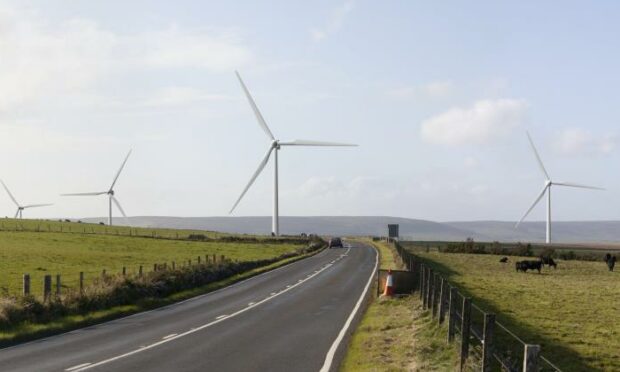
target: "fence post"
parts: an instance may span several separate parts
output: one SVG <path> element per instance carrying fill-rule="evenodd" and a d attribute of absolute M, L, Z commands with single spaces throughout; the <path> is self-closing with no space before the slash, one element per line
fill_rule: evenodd
<path fill-rule="evenodd" d="M 432 306 L 432 319 L 433 317 L 434 319 L 438 312 L 439 299 L 440 289 L 439 283 L 440 275 L 437 273 L 435 273 L 434 276 L 433 290 L 433 294 L 432 299 L 433 299 Z"/>
<path fill-rule="evenodd" d="M 106 269 L 103 269 L 102 272 L 102 277 L 105 277 L 106 275 Z"/>
<path fill-rule="evenodd" d="M 213 262 L 215 265 L 216 261 L 216 254 L 213 254 Z"/>
<path fill-rule="evenodd" d="M 153 270 L 154 272 L 157 271 L 157 264 L 154 264 L 153 266 Z"/>
<path fill-rule="evenodd" d="M 452 342 L 454 340 L 455 332 L 456 313 L 457 303 L 456 298 L 457 300 L 457 289 L 453 287 L 450 287 L 449 298 L 449 302 L 448 325 L 448 342 Z"/>
<path fill-rule="evenodd" d="M 431 305 L 431 299 L 433 287 L 433 270 L 429 268 L 427 274 L 427 295 L 426 293 L 427 298 L 426 301 L 427 305 L 427 309 L 430 309 Z"/>
<path fill-rule="evenodd" d="M 175 261 L 172 261 L 171 265 L 172 263 L 172 270 L 175 270 L 176 266 Z"/>
<path fill-rule="evenodd" d="M 122 268 L 122 275 L 125 276 L 126 276 L 126 268 L 124 265 Z"/>
<path fill-rule="evenodd" d="M 420 264 L 420 281 L 419 285 L 420 297 L 421 300 L 424 300 L 424 293 L 425 287 L 424 289 L 425 273 L 425 266 L 422 264 Z"/>
<path fill-rule="evenodd" d="M 141 264 L 139 267 L 139 277 L 142 277 L 143 275 L 143 267 Z"/>
<path fill-rule="evenodd" d="M 540 349 L 540 345 L 532 345 L 526 344 L 524 348 L 523 372 L 539 372 L 538 363 Z"/>
<path fill-rule="evenodd" d="M 493 359 L 493 338 L 495 323 L 495 314 L 485 313 L 484 315 L 483 338 L 482 365 L 482 372 L 491 372 L 491 363 Z"/>
<path fill-rule="evenodd" d="M 48 302 L 50 300 L 51 294 L 52 278 L 50 274 L 44 276 L 44 289 L 43 287 L 44 302 Z"/>
<path fill-rule="evenodd" d="M 84 286 L 84 272 L 80 272 L 79 275 L 79 286 L 80 294 L 83 294 Z"/>
<path fill-rule="evenodd" d="M 201 263 L 201 256 L 197 256 L 197 262 L 199 266 Z"/>
<path fill-rule="evenodd" d="M 219 262 L 224 262 L 225 260 L 225 255 L 221 255 L 221 261 Z"/>
<path fill-rule="evenodd" d="M 28 274 L 24 274 L 23 277 L 23 295 L 26 296 L 30 295 L 30 275 Z"/>
<path fill-rule="evenodd" d="M 446 308 L 447 290 L 447 280 L 445 280 L 442 276 L 440 279 L 440 286 L 439 307 L 438 312 L 439 310 L 439 315 L 438 320 L 439 324 L 443 324 L 443 323 L 445 319 Z"/>
<path fill-rule="evenodd" d="M 460 368 L 463 372 L 465 365 L 465 363 L 468 357 L 469 347 L 470 330 L 471 308 L 471 298 L 464 298 L 462 308 L 461 336 L 461 347 Z"/>
<path fill-rule="evenodd" d="M 56 295 L 58 298 L 61 294 L 61 276 L 62 275 L 58 274 L 56 276 Z"/>

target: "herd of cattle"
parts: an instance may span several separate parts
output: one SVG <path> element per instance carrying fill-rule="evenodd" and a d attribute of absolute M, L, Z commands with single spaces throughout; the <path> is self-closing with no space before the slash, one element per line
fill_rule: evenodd
<path fill-rule="evenodd" d="M 529 270 L 536 270 L 540 273 L 545 264 L 549 267 L 557 268 L 557 263 L 550 257 L 546 256 L 542 256 L 537 260 L 530 260 L 518 261 L 515 263 L 516 271 L 519 272 L 526 272 Z M 605 257 L 605 261 L 608 267 L 609 271 L 613 271 L 616 261 L 616 255 L 612 256 L 611 254 L 607 253 Z M 500 259 L 500 263 L 508 263 L 508 257 L 504 257 Z"/>

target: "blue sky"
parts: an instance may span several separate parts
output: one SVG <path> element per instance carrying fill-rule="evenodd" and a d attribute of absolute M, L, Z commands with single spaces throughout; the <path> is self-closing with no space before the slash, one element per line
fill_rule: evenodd
<path fill-rule="evenodd" d="M 238 68 L 274 134 L 281 139 L 296 138 L 356 142 L 361 147 L 340 149 L 287 148 L 280 152 L 281 215 L 389 215 L 437 220 L 518 219 L 542 188 L 544 179 L 528 146 L 525 131 L 529 130 L 553 179 L 605 186 L 607 191 L 554 189 L 554 219 L 619 219 L 620 179 L 617 173 L 620 111 L 618 97 L 620 55 L 617 45 L 619 5 L 613 2 L 373 2 L 369 1 L 163 2 L 0 1 L 0 156 L 4 159 L 1 176 L 21 203 L 56 202 L 54 207 L 26 212 L 24 217 L 99 216 L 106 212 L 105 198 L 58 198 L 58 193 L 106 190 L 127 149 L 135 149 L 117 185 L 117 195 L 129 215 L 225 216 L 268 147 L 233 73 Z M 267 215 L 271 214 L 272 171 L 269 165 L 238 207 L 235 215 Z M 0 214 L 14 214 L 9 197 L 0 196 Z M 545 212 L 541 205 L 529 218 L 541 221 Z"/>

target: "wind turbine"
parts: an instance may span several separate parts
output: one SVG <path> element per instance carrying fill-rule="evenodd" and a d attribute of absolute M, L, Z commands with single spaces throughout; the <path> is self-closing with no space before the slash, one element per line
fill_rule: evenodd
<path fill-rule="evenodd" d="M 119 202 L 115 196 L 114 187 L 132 151 L 133 150 L 129 150 L 114 179 L 110 187 L 107 191 L 95 192 L 79 193 L 61 194 L 61 196 L 94 196 L 107 194 L 109 199 L 109 216 L 108 223 L 111 227 L 112 223 L 112 203 L 114 203 L 124 217 L 127 218 L 127 217 Z"/>
<path fill-rule="evenodd" d="M 0 180 L 4 188 L 11 199 L 17 207 L 17 210 L 15 215 L 14 218 L 22 218 L 23 212 L 24 209 L 31 208 L 49 206 L 54 205 L 49 203 L 45 204 L 39 204 L 21 205 L 15 198 L 9 190 L 5 183 L 4 182 Z"/>
<path fill-rule="evenodd" d="M 270 140 L 270 144 L 257 169 L 237 200 L 234 204 L 229 213 L 232 213 L 248 190 L 261 172 L 267 164 L 271 154 L 274 153 L 274 183 L 273 204 L 272 227 L 272 235 L 279 236 L 279 216 L 278 193 L 278 152 L 282 146 L 358 146 L 353 144 L 307 140 L 303 140 L 281 141 L 275 138 L 266 123 L 251 95 L 244 83 L 239 73 L 235 71 L 236 75 L 260 126 Z"/>
<path fill-rule="evenodd" d="M 552 180 L 545 168 L 533 142 L 528 132 L 526 132 L 530 144 L 539 166 L 545 177 L 544 187 L 533 203 L 520 220 L 516 223 L 515 228 L 517 228 L 520 224 L 528 215 L 543 197 L 547 192 L 547 210 L 546 233 L 546 242 L 548 245 L 551 241 L 551 190 L 552 186 L 564 186 L 569 187 L 590 189 L 599 190 L 604 190 L 603 188 L 567 182 L 556 182 Z"/>

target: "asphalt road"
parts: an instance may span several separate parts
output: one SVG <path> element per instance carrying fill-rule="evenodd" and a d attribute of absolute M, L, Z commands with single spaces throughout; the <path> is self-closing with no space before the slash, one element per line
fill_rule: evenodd
<path fill-rule="evenodd" d="M 347 336 L 351 331 L 373 277 L 377 259 L 374 248 L 357 243 L 345 244 L 345 248 L 328 249 L 314 256 L 208 294 L 200 296 L 172 305 L 59 335 L 0 350 L 0 371 L 203 371 L 207 370 L 230 371 L 323 371 L 336 369 L 346 347 Z"/>

